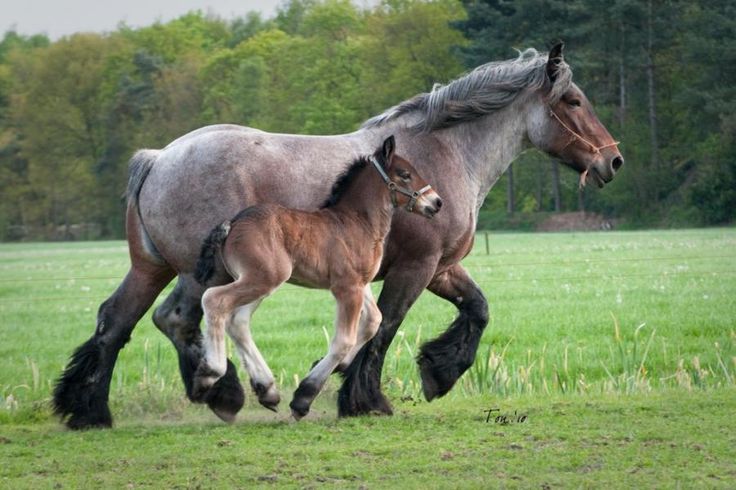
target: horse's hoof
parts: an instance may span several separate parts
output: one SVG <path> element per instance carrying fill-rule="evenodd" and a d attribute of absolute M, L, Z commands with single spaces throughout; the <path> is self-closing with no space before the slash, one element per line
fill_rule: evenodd
<path fill-rule="evenodd" d="M 235 375 L 229 375 L 230 371 L 227 374 L 220 378 L 214 384 L 205 395 L 205 401 L 210 409 L 220 418 L 226 422 L 230 422 L 234 420 L 236 415 L 244 405 L 245 401 L 245 391 Z"/>
<path fill-rule="evenodd" d="M 237 415 L 237 411 L 234 412 L 219 408 L 220 407 L 211 407 L 214 414 L 223 421 L 229 424 L 235 421 Z"/>
<path fill-rule="evenodd" d="M 418 361 L 423 393 L 427 401 L 431 401 L 436 398 L 446 395 L 452 388 L 457 380 L 458 376 L 451 375 L 457 371 L 438 366 L 434 363 L 431 358 L 423 355 Z"/>

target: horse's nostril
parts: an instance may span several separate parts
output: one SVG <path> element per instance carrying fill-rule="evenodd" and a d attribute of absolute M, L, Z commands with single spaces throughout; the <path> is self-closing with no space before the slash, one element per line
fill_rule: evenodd
<path fill-rule="evenodd" d="M 442 207 L 443 203 L 441 199 L 441 198 L 438 197 L 435 202 L 435 205 L 438 210 Z"/>
<path fill-rule="evenodd" d="M 612 161 L 612 167 L 614 171 L 618 171 L 624 163 L 624 159 L 620 156 L 616 156 Z"/>

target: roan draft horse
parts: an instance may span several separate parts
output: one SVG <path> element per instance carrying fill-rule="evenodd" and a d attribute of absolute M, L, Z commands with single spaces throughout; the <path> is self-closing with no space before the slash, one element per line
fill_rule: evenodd
<path fill-rule="evenodd" d="M 299 385 L 290 404 L 292 415 L 298 420 L 307 414 L 312 403 L 333 371 L 344 369 L 362 346 L 376 334 L 382 317 L 369 287 L 380 266 L 385 240 L 390 228 L 394 209 L 400 206 L 431 219 L 441 209 L 442 200 L 407 161 L 394 153 L 395 139 L 391 135 L 372 156 L 359 158 L 337 179 L 330 196 L 321 209 L 312 212 L 290 209 L 273 203 L 250 206 L 214 229 L 204 243 L 195 276 L 202 285 L 213 276 L 218 258 L 234 282 L 207 289 L 202 299 L 206 328 L 204 339 L 204 356 L 194 376 L 193 397 L 204 401 L 210 388 L 227 372 L 224 331 L 230 335 L 250 377 L 252 387 L 262 405 L 274 411 L 280 400 L 273 375 L 254 342 L 250 330 L 250 318 L 263 299 L 285 282 L 314 288 L 329 289 L 337 302 L 335 333 L 326 356 L 316 363 Z"/>
<path fill-rule="evenodd" d="M 515 59 L 484 64 L 446 85 L 437 85 L 428 93 L 419 94 L 366 121 L 355 133 L 331 136 L 307 136 L 269 133 L 236 125 L 207 126 L 184 135 L 161 150 L 141 150 L 131 158 L 127 198 L 126 229 L 132 266 L 119 288 L 99 307 L 96 330 L 90 339 L 77 348 L 53 391 L 54 410 L 73 428 L 102 427 L 113 424 L 108 405 L 110 381 L 118 353 L 130 337 L 133 328 L 168 283 L 178 275 L 177 286 L 153 314 L 153 322 L 174 343 L 187 396 L 193 397 L 193 377 L 202 357 L 201 298 L 205 288 L 192 277 L 201 247 L 213 224 L 231 218 L 243 207 L 268 202 L 305 210 L 316 210 L 330 193 L 331 180 L 347 167 L 346 154 L 352 158 L 371 153 L 389 135 L 394 135 L 404 155 L 447 202 L 434 220 L 427 220 L 410 213 L 397 213 L 387 239 L 377 279 L 385 280 L 377 303 L 383 318 L 378 332 L 358 353 L 346 371 L 338 396 L 338 411 L 341 416 L 371 413 L 392 414 L 391 405 L 381 391 L 380 379 L 386 352 L 406 313 L 425 288 L 456 306 L 459 314 L 442 336 L 424 343 L 417 358 L 425 397 L 430 400 L 446 394 L 473 362 L 479 342 L 488 321 L 488 304 L 482 292 L 459 262 L 471 250 L 479 208 L 491 188 L 520 152 L 533 147 L 557 158 L 581 175 L 583 180 L 601 186 L 612 180 L 624 161 L 613 138 L 597 118 L 588 99 L 573 81 L 559 43 L 545 55 L 528 48 Z M 231 418 L 244 404 L 244 390 L 230 361 L 224 374 L 207 393 L 207 405 L 223 418 Z M 226 284 L 232 278 L 219 270 L 208 284 Z"/>

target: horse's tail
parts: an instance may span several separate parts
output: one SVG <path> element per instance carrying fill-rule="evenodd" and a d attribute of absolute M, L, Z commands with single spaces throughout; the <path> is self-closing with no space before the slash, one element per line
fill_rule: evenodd
<path fill-rule="evenodd" d="M 215 270 L 217 253 L 221 248 L 227 237 L 231 228 L 231 222 L 228 220 L 215 227 L 204 241 L 201 249 L 200 256 L 197 262 L 194 276 L 197 282 L 203 285 L 213 276 Z"/>
<path fill-rule="evenodd" d="M 151 259 L 158 263 L 163 263 L 164 260 L 154 244 L 143 224 L 139 206 L 140 191 L 160 153 L 160 150 L 144 149 L 136 152 L 129 162 L 129 174 L 128 183 L 125 195 L 127 202 L 128 209 L 127 216 L 127 229 L 129 242 L 131 239 L 131 226 L 138 230 L 133 234 L 140 236 L 140 244 L 147 253 Z"/>
<path fill-rule="evenodd" d="M 159 154 L 160 150 L 143 149 L 136 152 L 129 162 L 129 176 L 126 194 L 128 205 L 133 205 L 137 207 L 140 191 L 143 184 Z"/>

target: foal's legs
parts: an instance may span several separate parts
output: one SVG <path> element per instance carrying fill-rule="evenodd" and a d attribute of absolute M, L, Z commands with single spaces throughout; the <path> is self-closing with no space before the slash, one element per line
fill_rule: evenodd
<path fill-rule="evenodd" d="M 279 270 L 268 271 L 260 270 L 257 276 L 248 274 L 242 276 L 232 283 L 207 289 L 202 298 L 205 319 L 207 328 L 204 337 L 204 356 L 195 374 L 193 389 L 193 396 L 197 399 L 205 398 L 207 391 L 226 373 L 225 331 L 236 307 L 251 304 L 260 300 L 274 290 L 290 276 L 290 270 L 286 267 L 279 266 Z"/>
<path fill-rule="evenodd" d="M 398 328 L 409 309 L 430 281 L 435 272 L 439 257 L 426 255 L 420 260 L 407 260 L 399 266 L 392 267 L 385 276 L 382 290 L 378 301 L 378 305 L 383 316 L 381 326 L 376 334 L 359 352 L 344 374 L 344 380 L 338 396 L 338 416 L 349 416 L 374 413 L 392 414 L 392 407 L 381 391 L 380 382 L 385 354 Z"/>
<path fill-rule="evenodd" d="M 363 303 L 364 285 L 359 286 L 333 287 L 332 292 L 337 302 L 336 332 L 329 349 L 328 354 L 317 363 L 299 385 L 294 394 L 294 398 L 290 404 L 293 417 L 298 420 L 307 414 L 313 401 L 321 390 L 329 376 L 342 360 L 348 355 L 356 344 L 357 328 Z"/>
<path fill-rule="evenodd" d="M 253 340 L 250 327 L 250 319 L 262 300 L 262 298 L 250 304 L 237 308 L 227 326 L 227 330 L 239 353 L 243 364 L 250 377 L 250 383 L 259 400 L 260 404 L 269 409 L 275 411 L 280 401 L 280 396 L 276 387 L 273 374 Z"/>
<path fill-rule="evenodd" d="M 364 344 L 373 338 L 378 330 L 381 322 L 382 316 L 373 296 L 371 289 L 370 284 L 367 284 L 363 291 L 363 305 L 360 317 L 356 344 L 347 356 L 342 360 L 337 369 L 339 371 L 344 371 L 350 364 Z"/>

